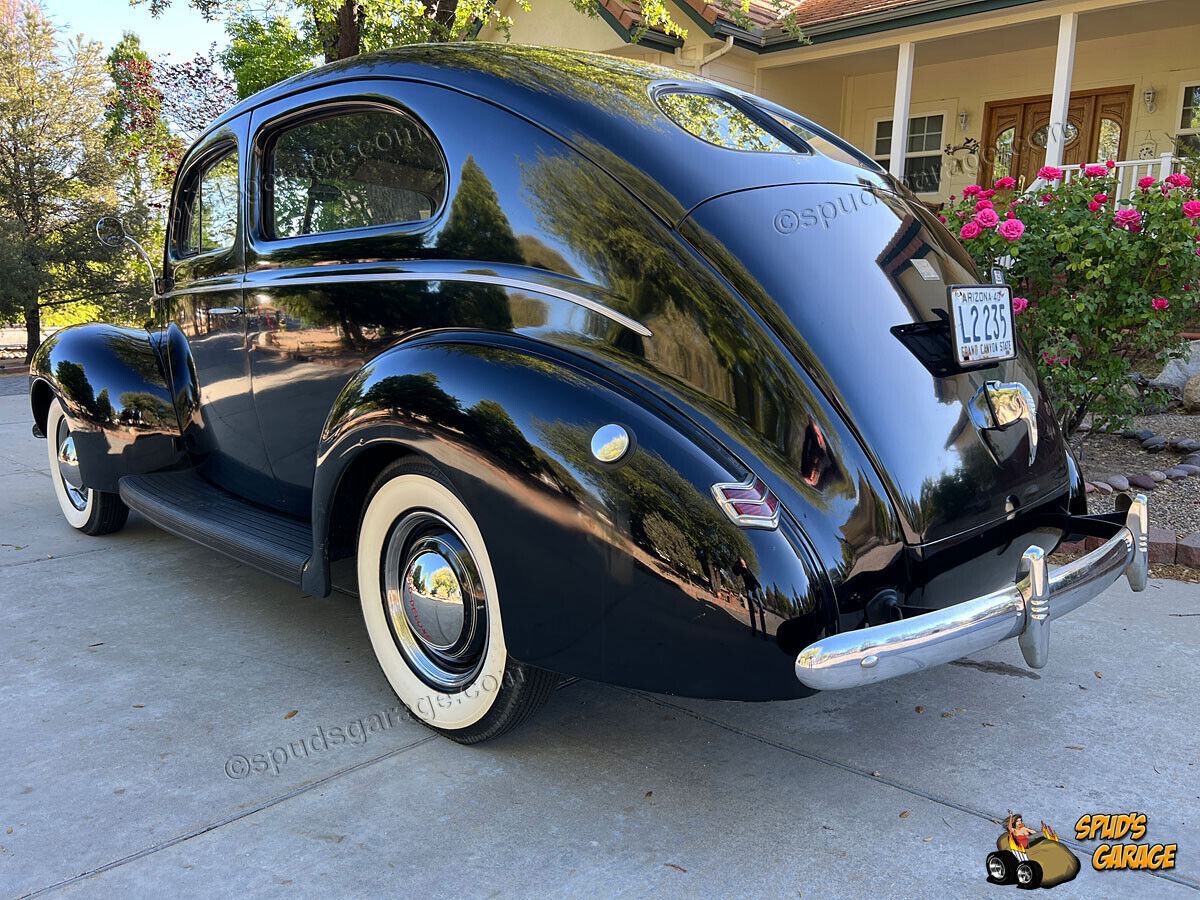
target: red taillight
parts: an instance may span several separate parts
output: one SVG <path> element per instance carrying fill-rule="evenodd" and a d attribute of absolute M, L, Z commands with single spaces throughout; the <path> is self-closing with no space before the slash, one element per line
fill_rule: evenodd
<path fill-rule="evenodd" d="M 742 527 L 777 528 L 779 516 L 779 501 L 762 480 L 751 474 L 744 483 L 720 483 L 712 485 L 712 492 L 719 505 L 733 522 Z"/>

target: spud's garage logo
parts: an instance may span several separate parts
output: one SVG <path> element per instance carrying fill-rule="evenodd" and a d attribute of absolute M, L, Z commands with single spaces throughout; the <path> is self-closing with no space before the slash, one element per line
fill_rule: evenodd
<path fill-rule="evenodd" d="M 997 850 L 989 853 L 986 859 L 987 880 L 992 883 L 1006 885 L 1014 884 L 1023 889 L 1049 888 L 1074 879 L 1080 870 L 1081 864 L 1073 852 L 1060 842 L 1054 830 L 1042 821 L 1040 831 L 1026 826 L 1021 815 L 1010 811 L 1004 822 L 1005 831 L 996 839 Z"/>
<path fill-rule="evenodd" d="M 1149 870 L 1155 871 L 1174 868 L 1177 844 L 1146 844 L 1132 843 L 1143 840 L 1147 832 L 1147 818 L 1145 814 L 1129 813 L 1125 814 L 1085 814 L 1075 824 L 1075 838 L 1080 841 L 1101 840 L 1091 857 L 1092 867 L 1099 871 L 1118 869 Z M 1129 842 L 1120 843 L 1123 839 Z"/>

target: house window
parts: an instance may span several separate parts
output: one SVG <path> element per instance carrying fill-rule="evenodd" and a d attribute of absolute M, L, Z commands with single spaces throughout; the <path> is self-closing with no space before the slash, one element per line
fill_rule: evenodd
<path fill-rule="evenodd" d="M 1200 154 L 1200 83 L 1184 86 L 1179 127 L 1176 135 L 1177 153 L 1189 152 L 1195 154 Z"/>
<path fill-rule="evenodd" d="M 944 123 L 944 114 L 910 117 L 905 160 L 905 183 L 914 192 L 920 194 L 935 194 L 941 191 L 942 148 Z M 892 132 L 892 120 L 882 120 L 877 123 L 874 144 L 874 158 L 885 167 L 889 167 Z"/>

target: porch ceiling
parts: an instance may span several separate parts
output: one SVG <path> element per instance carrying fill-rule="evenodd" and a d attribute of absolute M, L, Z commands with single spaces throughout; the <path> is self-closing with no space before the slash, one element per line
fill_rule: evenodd
<path fill-rule="evenodd" d="M 980 25 L 976 31 L 965 24 L 962 32 L 953 36 L 917 42 L 916 67 L 976 59 L 980 56 L 1041 48 L 1053 51 L 1058 35 L 1058 17 L 1055 13 L 1046 18 L 998 27 Z M 1082 13 L 1079 20 L 1077 42 L 1084 42 L 1183 25 L 1200 24 L 1200 0 L 1154 0 L 1136 5 Z M 803 58 L 804 50 L 792 51 L 800 57 L 792 65 L 803 66 L 807 72 L 827 74 L 834 76 L 894 72 L 896 65 L 895 44 L 859 52 L 851 52 L 807 62 Z M 777 60 L 763 59 L 760 68 L 776 68 Z M 828 44 L 820 49 L 829 50 Z"/>

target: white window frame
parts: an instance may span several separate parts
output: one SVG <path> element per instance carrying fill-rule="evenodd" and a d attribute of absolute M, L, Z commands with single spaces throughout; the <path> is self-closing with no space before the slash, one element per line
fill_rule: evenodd
<path fill-rule="evenodd" d="M 1176 103 L 1173 108 L 1172 133 L 1174 139 L 1177 143 L 1180 137 L 1193 136 L 1197 138 L 1197 143 L 1200 143 L 1200 128 L 1181 128 L 1180 125 L 1188 91 L 1193 88 L 1200 88 L 1200 79 L 1181 82 Z"/>
<path fill-rule="evenodd" d="M 947 125 L 950 121 L 950 114 L 948 110 L 932 109 L 927 111 L 915 112 L 910 110 L 909 116 L 910 134 L 912 119 L 941 115 L 943 119 L 941 138 L 938 144 L 943 145 L 947 142 L 946 131 Z M 884 115 L 873 120 L 867 146 L 873 151 L 875 150 L 879 123 L 892 121 L 892 115 Z M 906 167 L 906 178 L 908 173 L 907 160 L 916 158 L 941 157 L 944 152 L 944 147 L 940 146 L 934 151 L 924 151 L 905 153 Z M 938 187 L 936 191 L 920 192 L 916 196 L 925 197 L 937 197 L 943 193 L 945 177 L 943 173 L 939 171 Z M 871 157 L 887 169 L 887 164 L 882 161 L 890 159 L 890 154 L 876 154 L 872 152 Z"/>

